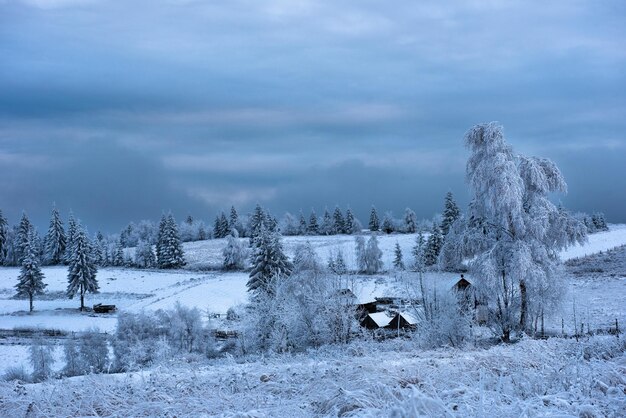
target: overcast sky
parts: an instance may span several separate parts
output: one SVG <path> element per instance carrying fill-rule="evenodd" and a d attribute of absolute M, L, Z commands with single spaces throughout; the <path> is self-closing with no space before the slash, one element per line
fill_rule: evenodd
<path fill-rule="evenodd" d="M 232 204 L 247 212 L 257 201 L 277 214 L 350 205 L 364 222 L 371 205 L 399 216 L 407 205 L 427 219 L 441 210 L 444 194 L 451 190 L 464 206 L 469 199 L 464 174 L 467 152 L 463 145 L 463 133 L 475 123 L 497 120 L 504 125 L 506 136 L 517 152 L 551 158 L 561 167 L 569 186 L 569 195 L 557 197 L 573 211 L 604 211 L 611 222 L 626 220 L 626 1 L 586 1 L 409 1 L 405 2 L 264 0 L 194 1 L 0 0 L 0 207 L 14 224 L 24 209 L 43 230 L 54 201 L 66 216 L 70 207 L 92 230 L 117 231 L 131 220 L 157 219 L 165 209 L 181 218 L 188 214 L 211 221 L 217 211 Z"/>

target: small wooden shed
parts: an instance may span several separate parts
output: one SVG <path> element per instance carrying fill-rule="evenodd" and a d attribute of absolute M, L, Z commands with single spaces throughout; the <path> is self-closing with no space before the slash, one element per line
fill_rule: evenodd
<path fill-rule="evenodd" d="M 369 313 L 361 322 L 362 326 L 368 329 L 376 329 L 385 328 L 390 322 L 392 318 L 385 312 L 378 312 L 374 313 Z"/>
<path fill-rule="evenodd" d="M 386 328 L 393 329 L 415 329 L 418 323 L 418 318 L 413 313 L 407 312 L 398 312 L 390 321 Z"/>

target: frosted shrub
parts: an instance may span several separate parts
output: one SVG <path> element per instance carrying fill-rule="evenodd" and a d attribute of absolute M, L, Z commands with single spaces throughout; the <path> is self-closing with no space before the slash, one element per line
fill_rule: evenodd
<path fill-rule="evenodd" d="M 114 368 L 118 370 L 131 370 L 135 368 L 148 365 L 158 360 L 157 353 L 157 342 L 160 336 L 164 335 L 166 331 L 157 321 L 155 317 L 142 312 L 137 314 L 127 313 L 120 313 L 118 317 L 118 321 L 116 333 L 113 342 L 113 348 L 115 356 Z"/>
<path fill-rule="evenodd" d="M 101 373 L 107 371 L 109 367 L 108 344 L 107 337 L 96 328 L 84 333 L 79 340 L 78 348 L 79 358 L 79 363 L 83 365 L 85 371 L 92 373 Z"/>
<path fill-rule="evenodd" d="M 29 359 L 32 366 L 33 367 L 32 380 L 36 382 L 40 382 L 49 378 L 52 373 L 52 366 L 54 362 L 52 355 L 52 347 L 41 339 L 35 339 L 29 348 Z"/>
<path fill-rule="evenodd" d="M 157 312 L 160 323 L 166 325 L 168 342 L 174 351 L 181 352 L 196 352 L 200 353 L 205 352 L 208 346 L 212 345 L 209 340 L 208 333 L 203 326 L 200 311 L 196 308 L 189 308 L 178 303 L 172 310 L 161 311 Z"/>
<path fill-rule="evenodd" d="M 2 376 L 2 380 L 8 382 L 12 381 L 29 382 L 31 380 L 29 375 L 24 368 L 24 366 L 15 366 L 7 368 Z"/>

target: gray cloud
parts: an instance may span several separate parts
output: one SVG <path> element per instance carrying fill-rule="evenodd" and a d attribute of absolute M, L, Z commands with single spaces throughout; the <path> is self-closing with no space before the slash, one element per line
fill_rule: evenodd
<path fill-rule="evenodd" d="M 111 231 L 132 219 L 157 218 L 163 209 L 208 218 L 233 202 L 246 210 L 258 201 L 278 212 L 350 204 L 364 218 L 371 203 L 399 214 L 407 204 L 427 218 L 440 209 L 443 194 L 450 189 L 465 201 L 463 135 L 467 128 L 481 121 L 498 120 L 504 125 L 510 142 L 520 152 L 554 158 L 568 177 L 571 193 L 562 199 L 575 210 L 604 210 L 613 221 L 626 221 L 625 198 L 604 189 L 608 175 L 615 190 L 626 190 L 626 117 L 626 58 L 623 2 L 561 1 L 546 3 L 519 1 L 427 1 L 393 5 L 373 1 L 237 0 L 228 2 L 168 1 L 31 0 L 0 3 L 0 153 L 0 206 L 15 219 L 24 208 L 45 224 L 52 201 Z M 584 179 L 577 168 L 585 166 Z"/>

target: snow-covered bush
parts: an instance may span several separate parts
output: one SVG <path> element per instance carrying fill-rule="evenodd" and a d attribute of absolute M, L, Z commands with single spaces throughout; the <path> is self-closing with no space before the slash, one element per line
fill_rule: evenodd
<path fill-rule="evenodd" d="M 170 310 L 160 310 L 156 312 L 160 324 L 166 329 L 168 342 L 170 346 L 175 352 L 195 353 L 205 353 L 207 350 L 212 349 L 213 343 L 202 323 L 201 312 L 196 308 L 191 308 L 184 306 L 177 302 L 174 308 Z"/>
<path fill-rule="evenodd" d="M 109 368 L 109 362 L 108 341 L 106 335 L 101 333 L 99 329 L 95 328 L 82 334 L 78 341 L 79 364 L 82 364 L 83 370 L 89 373 L 101 373 L 107 371 Z"/>
<path fill-rule="evenodd" d="M 55 363 L 52 355 L 52 346 L 40 338 L 35 338 L 32 342 L 29 348 L 29 357 L 30 363 L 33 369 L 32 380 L 36 382 L 40 382 L 49 378 L 52 374 L 52 365 Z"/>
<path fill-rule="evenodd" d="M 226 270 L 240 270 L 244 268 L 246 259 L 248 256 L 244 246 L 238 238 L 238 233 L 236 229 L 233 229 L 231 234 L 227 238 L 227 242 L 222 252 L 224 258 L 223 267 Z"/>
<path fill-rule="evenodd" d="M 15 381 L 27 383 L 31 381 L 31 377 L 25 369 L 23 365 L 19 366 L 13 366 L 6 369 L 3 374 L 1 380 L 6 382 L 10 382 Z"/>
<path fill-rule="evenodd" d="M 157 320 L 155 316 L 144 312 L 135 314 L 131 313 L 121 312 L 118 317 L 117 329 L 112 344 L 115 357 L 114 365 L 114 369 L 123 371 L 128 370 L 133 370 L 139 367 L 146 366 L 161 359 L 162 350 L 158 349 L 163 346 L 159 342 L 167 331 Z"/>

